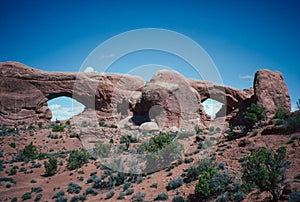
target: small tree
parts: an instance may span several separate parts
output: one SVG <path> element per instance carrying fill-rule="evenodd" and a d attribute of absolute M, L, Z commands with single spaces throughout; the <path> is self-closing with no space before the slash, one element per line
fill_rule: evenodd
<path fill-rule="evenodd" d="M 45 160 L 44 165 L 46 173 L 48 176 L 52 176 L 52 175 L 56 174 L 57 170 L 57 158 L 52 157 L 52 159 L 51 157 L 47 163 Z"/>
<path fill-rule="evenodd" d="M 246 110 L 243 115 L 245 120 L 248 124 L 248 126 L 253 127 L 253 125 L 259 121 L 267 119 L 266 118 L 266 112 L 264 107 L 256 104 L 252 103 Z"/>
<path fill-rule="evenodd" d="M 73 170 L 81 167 L 83 164 L 88 163 L 88 160 L 90 156 L 88 152 L 84 150 L 81 151 L 75 150 L 71 152 L 68 160 L 68 168 L 71 170 Z"/>
<path fill-rule="evenodd" d="M 279 107 L 276 111 L 274 117 L 276 119 L 285 119 L 287 115 L 287 110 L 284 108 L 283 107 Z"/>
<path fill-rule="evenodd" d="M 278 201 L 281 194 L 282 188 L 285 178 L 285 173 L 291 162 L 285 160 L 286 151 L 286 147 L 281 147 L 274 152 L 273 150 L 269 150 L 263 147 L 256 150 L 252 151 L 249 156 L 245 157 L 244 161 L 242 165 L 243 169 L 243 174 L 242 179 L 246 188 L 250 190 L 256 187 L 263 191 L 269 191 L 273 197 L 273 201 Z"/>

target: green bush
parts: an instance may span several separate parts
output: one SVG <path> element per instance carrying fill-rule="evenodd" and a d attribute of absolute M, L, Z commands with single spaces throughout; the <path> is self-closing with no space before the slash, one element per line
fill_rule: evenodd
<path fill-rule="evenodd" d="M 238 197 L 234 196 L 241 191 L 241 186 L 239 181 L 237 177 L 224 169 L 217 169 L 217 164 L 212 160 L 206 160 L 199 164 L 198 167 L 199 174 L 198 181 L 195 188 L 195 195 L 198 201 L 204 201 L 214 197 L 216 201 L 224 201 L 226 198 L 226 201 L 242 201 L 240 200 L 234 200 Z M 226 195 L 223 194 L 226 193 Z"/>
<path fill-rule="evenodd" d="M 95 196 L 99 193 L 94 189 L 90 187 L 86 189 L 84 193 L 84 195 L 90 195 L 88 194 Z"/>
<path fill-rule="evenodd" d="M 173 139 L 176 137 L 176 134 L 172 134 L 160 133 L 160 134 L 154 137 L 153 137 L 147 142 L 143 144 L 139 147 L 138 152 L 146 155 L 146 172 L 149 173 L 166 168 L 167 167 L 175 160 L 182 157 L 183 145 L 181 145 L 178 141 Z"/>
<path fill-rule="evenodd" d="M 16 175 L 17 171 L 17 169 L 12 168 L 9 173 L 9 175 Z"/>
<path fill-rule="evenodd" d="M 12 182 L 10 183 L 16 184 L 16 182 L 13 178 L 9 177 L 0 177 L 0 182 Z"/>
<path fill-rule="evenodd" d="M 140 192 L 136 194 L 132 196 L 132 197 L 131 201 L 134 202 L 143 202 L 144 200 L 144 198 L 146 194 L 141 192 Z"/>
<path fill-rule="evenodd" d="M 16 160 L 22 161 L 26 161 L 36 159 L 38 157 L 39 153 L 39 152 L 36 146 L 31 142 L 29 145 L 25 146 L 23 150 L 21 150 L 16 158 Z"/>
<path fill-rule="evenodd" d="M 52 127 L 52 132 L 63 132 L 64 130 L 64 126 L 60 124 L 53 124 Z"/>
<path fill-rule="evenodd" d="M 38 194 L 38 196 L 37 194 L 34 200 L 35 202 L 40 201 L 43 195 L 42 194 Z"/>
<path fill-rule="evenodd" d="M 60 191 L 56 193 L 52 196 L 52 199 L 57 199 L 63 197 L 65 194 L 63 190 Z"/>
<path fill-rule="evenodd" d="M 166 188 L 168 192 L 170 190 L 176 189 L 181 186 L 182 186 L 183 182 L 183 180 L 180 176 L 179 178 L 174 179 L 170 181 L 169 182 Z"/>
<path fill-rule="evenodd" d="M 179 195 L 180 196 L 174 196 L 174 199 L 173 197 L 172 202 L 185 202 L 186 201 L 184 197 Z"/>
<path fill-rule="evenodd" d="M 13 148 L 16 148 L 16 144 L 13 142 L 14 143 L 10 143 L 9 146 Z"/>
<path fill-rule="evenodd" d="M 297 112 L 299 113 L 295 113 L 292 117 L 291 115 L 285 122 L 284 125 L 286 129 L 287 132 L 290 133 L 300 131 L 300 112 Z"/>
<path fill-rule="evenodd" d="M 13 197 L 11 200 L 11 202 L 17 202 L 18 198 L 17 200 L 17 197 Z"/>
<path fill-rule="evenodd" d="M 84 164 L 88 163 L 88 160 L 90 156 L 88 152 L 84 150 L 78 151 L 80 150 L 73 150 L 70 154 L 69 158 L 68 159 L 68 163 L 67 165 L 70 170 L 73 170 L 79 168 Z"/>
<path fill-rule="evenodd" d="M 45 160 L 44 165 L 46 173 L 48 176 L 52 176 L 52 175 L 56 174 L 57 170 L 57 158 L 53 157 L 51 158 L 50 158 L 48 162 L 46 161 Z"/>
<path fill-rule="evenodd" d="M 31 192 L 27 192 L 22 195 L 22 199 L 23 201 L 26 200 L 31 199 Z"/>
<path fill-rule="evenodd" d="M 203 132 L 203 130 L 197 125 L 194 127 L 196 134 L 199 134 Z"/>
<path fill-rule="evenodd" d="M 279 107 L 276 111 L 274 117 L 274 119 L 285 119 L 287 115 L 287 110 L 285 108 L 281 107 Z"/>
<path fill-rule="evenodd" d="M 44 190 L 40 187 L 32 187 L 31 189 L 31 193 L 32 192 L 38 193 L 43 191 Z"/>
<path fill-rule="evenodd" d="M 106 200 L 112 198 L 114 196 L 115 192 L 112 190 L 107 193 L 105 198 Z"/>
<path fill-rule="evenodd" d="M 242 180 L 244 181 L 245 188 L 249 190 L 254 188 L 258 188 L 262 191 L 268 191 L 272 194 L 274 202 L 279 199 L 282 188 L 285 178 L 285 173 L 291 162 L 285 160 L 286 148 L 282 147 L 278 148 L 275 152 L 264 147 L 263 147 L 256 150 L 252 151 L 250 155 L 247 156 L 242 164 L 243 172 Z"/>
<path fill-rule="evenodd" d="M 248 122 L 248 126 L 252 126 L 259 121 L 267 119 L 266 118 L 266 112 L 264 107 L 256 104 L 252 103 L 246 110 L 243 115 L 246 122 Z"/>
<path fill-rule="evenodd" d="M 68 184 L 68 187 L 67 192 L 71 194 L 73 193 L 77 194 L 80 193 L 81 189 L 82 189 L 80 185 L 79 187 L 79 185 L 72 182 Z"/>
<path fill-rule="evenodd" d="M 167 198 L 169 198 L 167 193 L 162 193 L 158 194 L 155 198 L 154 201 L 165 201 L 169 199 Z"/>

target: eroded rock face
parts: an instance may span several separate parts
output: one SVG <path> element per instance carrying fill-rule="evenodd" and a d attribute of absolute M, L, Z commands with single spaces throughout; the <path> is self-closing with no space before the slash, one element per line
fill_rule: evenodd
<path fill-rule="evenodd" d="M 263 69 L 256 72 L 254 82 L 254 88 L 255 96 L 257 100 L 257 104 L 261 105 L 265 108 L 267 112 L 267 116 L 270 118 L 273 117 L 276 111 L 279 107 L 283 107 L 284 108 L 289 112 L 290 112 L 291 108 L 289 92 L 282 75 L 280 72 Z"/>
<path fill-rule="evenodd" d="M 120 117 L 127 117 L 130 112 L 130 106 L 134 106 L 136 100 L 141 94 L 141 90 L 144 84 L 143 78 L 134 76 L 117 74 L 110 74 L 104 75 L 93 73 L 75 73 L 47 72 L 31 68 L 20 63 L 13 62 L 0 63 L 0 115 L 0 123 L 15 123 L 19 121 L 24 121 L 49 120 L 52 116 L 51 112 L 47 105 L 47 101 L 54 98 L 62 96 L 72 97 L 83 104 L 88 108 L 95 109 L 98 119 L 117 119 Z"/>
<path fill-rule="evenodd" d="M 94 122 L 101 120 L 115 124 L 129 116 L 134 116 L 129 120 L 138 125 L 151 121 L 156 123 L 160 129 L 176 128 L 182 130 L 194 130 L 195 124 L 204 128 L 211 118 L 205 112 L 201 103 L 209 98 L 215 99 L 225 105 L 218 115 L 222 116 L 228 115 L 226 121 L 233 120 L 241 120 L 242 112 L 252 103 L 262 104 L 267 110 L 269 116 L 273 115 L 278 107 L 283 107 L 290 112 L 290 97 L 286 86 L 280 73 L 267 70 L 260 70 L 255 74 L 254 89 L 250 88 L 243 91 L 205 81 L 200 81 L 193 79 L 187 79 L 177 72 L 166 70 L 158 71 L 145 86 L 142 78 L 135 76 L 116 74 L 78 73 L 47 72 L 31 68 L 20 63 L 14 62 L 5 62 L 0 64 L 0 123 L 15 123 L 21 121 L 27 122 L 32 121 L 50 120 L 52 116 L 51 112 L 47 105 L 47 101 L 57 97 L 63 96 L 72 97 L 87 107 L 82 114 L 87 116 L 78 119 L 79 121 L 89 117 Z"/>
<path fill-rule="evenodd" d="M 203 126 L 203 122 L 207 117 L 203 109 L 201 102 L 200 96 L 196 90 L 192 88 L 185 78 L 177 72 L 168 70 L 161 70 L 154 75 L 150 81 L 146 83 L 139 103 L 135 109 L 135 115 L 140 116 L 148 116 L 150 120 L 154 120 L 160 128 L 169 128 L 174 126 L 178 128 L 189 130 L 193 129 L 197 125 Z"/>

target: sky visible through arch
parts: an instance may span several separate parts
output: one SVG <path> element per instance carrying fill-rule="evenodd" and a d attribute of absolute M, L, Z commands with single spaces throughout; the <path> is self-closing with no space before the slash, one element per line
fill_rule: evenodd
<path fill-rule="evenodd" d="M 299 58 L 300 50 L 300 1 L 294 0 L 282 1 L 278 0 L 246 1 L 223 1 L 219 0 L 205 1 L 134 1 L 71 1 L 46 0 L 42 1 L 30 0 L 25 1 L 17 0 L 2 0 L 1 4 L 0 23 L 1 34 L 0 41 L 0 61 L 17 61 L 36 68 L 48 71 L 78 71 L 84 60 L 93 49 L 106 40 L 116 35 L 133 29 L 150 28 L 159 28 L 172 30 L 188 36 L 202 46 L 212 58 L 218 69 L 225 85 L 231 86 L 240 89 L 251 87 L 254 73 L 259 69 L 264 68 L 281 71 L 289 88 L 293 110 L 296 106 L 296 101 L 300 96 L 300 62 Z M 112 71 L 126 73 L 132 68 L 150 64 L 159 64 L 163 66 L 174 68 L 178 67 L 180 72 L 188 77 L 193 77 L 193 73 L 189 73 L 189 64 L 168 54 L 159 52 L 150 52 L 136 53 L 125 57 L 111 67 Z M 63 101 L 54 104 L 64 105 Z"/>

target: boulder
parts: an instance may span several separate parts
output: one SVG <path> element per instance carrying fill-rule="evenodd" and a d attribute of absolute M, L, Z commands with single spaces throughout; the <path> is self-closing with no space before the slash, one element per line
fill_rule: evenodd
<path fill-rule="evenodd" d="M 140 131 L 147 131 L 151 132 L 155 131 L 159 131 L 159 129 L 158 125 L 154 122 L 146 122 L 142 124 L 141 124 L 139 128 Z"/>
<path fill-rule="evenodd" d="M 279 107 L 283 107 L 285 109 L 289 112 L 290 112 L 291 108 L 289 91 L 288 90 L 287 86 L 284 81 L 282 74 L 280 72 L 267 70 L 268 69 L 264 69 L 256 72 L 254 80 L 254 90 L 255 96 L 257 100 L 257 104 L 261 105 L 266 109 L 268 118 L 272 118 L 273 117 L 276 111 Z"/>

